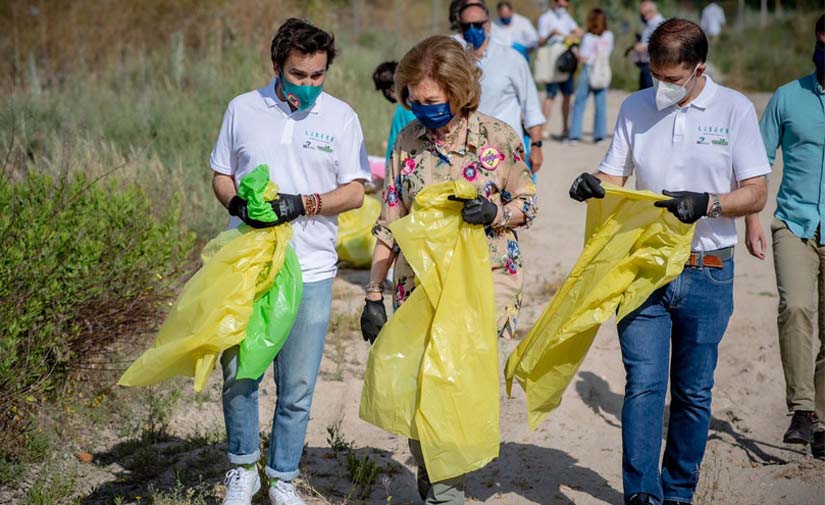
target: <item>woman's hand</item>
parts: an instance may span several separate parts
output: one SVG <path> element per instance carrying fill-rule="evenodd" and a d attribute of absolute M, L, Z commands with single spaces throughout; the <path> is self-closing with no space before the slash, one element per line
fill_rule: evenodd
<path fill-rule="evenodd" d="M 746 229 L 746 245 L 748 250 L 751 255 L 761 260 L 766 259 L 767 243 L 766 238 L 757 214 L 751 214 L 745 217 Z"/>
<path fill-rule="evenodd" d="M 492 224 L 495 220 L 498 214 L 499 210 L 497 205 L 491 202 L 486 198 L 480 195 L 472 199 L 465 199 L 452 195 L 447 198 L 452 201 L 464 202 L 464 207 L 462 210 L 462 216 L 465 222 L 471 224 L 482 225 L 486 226 Z"/>
<path fill-rule="evenodd" d="M 373 300 L 368 297 L 365 301 L 365 306 L 362 312 L 360 322 L 363 339 L 372 345 L 379 334 L 382 328 L 387 323 L 387 317 L 382 295 L 381 300 Z"/>

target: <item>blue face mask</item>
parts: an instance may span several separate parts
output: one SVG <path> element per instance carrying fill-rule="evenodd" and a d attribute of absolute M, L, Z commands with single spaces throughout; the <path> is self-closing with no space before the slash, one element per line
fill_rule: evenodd
<path fill-rule="evenodd" d="M 306 110 L 312 107 L 322 91 L 322 85 L 314 86 L 297 85 L 288 81 L 281 72 L 280 80 L 283 91 L 287 101 L 299 110 Z"/>
<path fill-rule="evenodd" d="M 510 24 L 512 21 L 512 17 L 501 17 L 500 20 L 502 24 L 506 25 L 510 25 Z"/>
<path fill-rule="evenodd" d="M 411 109 L 416 118 L 420 121 L 422 125 L 429 129 L 438 129 L 448 124 L 453 119 L 454 115 L 451 111 L 449 102 L 427 105 L 415 103 L 411 103 Z"/>
<path fill-rule="evenodd" d="M 480 48 L 484 43 L 486 39 L 486 33 L 484 27 L 477 28 L 471 25 L 468 29 L 463 32 L 463 37 L 466 42 L 471 45 L 475 49 Z"/>

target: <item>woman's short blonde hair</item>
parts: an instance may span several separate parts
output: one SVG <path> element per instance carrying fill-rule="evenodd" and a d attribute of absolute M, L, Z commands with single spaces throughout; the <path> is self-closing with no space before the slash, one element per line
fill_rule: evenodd
<path fill-rule="evenodd" d="M 433 79 L 446 94 L 453 111 L 471 112 L 477 110 L 481 93 L 480 82 L 481 72 L 471 55 L 466 52 L 458 42 L 447 36 L 438 35 L 427 38 L 416 45 L 402 58 L 396 70 L 395 83 L 400 103 L 409 110 L 409 86 L 418 84 L 427 78 Z"/>

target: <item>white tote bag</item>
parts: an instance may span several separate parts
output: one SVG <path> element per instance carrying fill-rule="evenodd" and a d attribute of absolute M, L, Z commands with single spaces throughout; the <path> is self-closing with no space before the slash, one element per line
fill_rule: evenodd
<path fill-rule="evenodd" d="M 612 79 L 612 72 L 610 66 L 609 53 L 599 51 L 597 46 L 595 59 L 589 70 L 589 82 L 590 88 L 597 90 L 608 88 Z"/>
<path fill-rule="evenodd" d="M 567 46 L 562 43 L 556 43 L 554 44 L 548 44 L 538 49 L 535 62 L 534 71 L 534 79 L 537 83 L 542 84 L 561 82 L 566 81 L 569 77 L 569 73 L 563 73 L 558 71 L 557 66 L 558 57 L 567 50 Z"/>

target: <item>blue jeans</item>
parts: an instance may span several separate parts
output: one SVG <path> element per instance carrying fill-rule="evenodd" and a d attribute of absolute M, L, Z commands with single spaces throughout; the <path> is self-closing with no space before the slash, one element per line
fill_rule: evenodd
<path fill-rule="evenodd" d="M 319 370 L 330 317 L 333 278 L 317 282 L 304 284 L 300 308 L 294 325 L 284 345 L 274 360 L 274 377 L 277 398 L 273 420 L 266 473 L 269 477 L 290 482 L 299 475 L 299 466 L 305 439 L 314 389 Z M 256 463 L 260 457 L 259 443 L 258 390 L 261 379 L 235 379 L 238 367 L 238 346 L 226 350 L 221 357 L 224 381 L 223 390 L 223 409 L 226 428 L 229 460 L 236 465 Z"/>
<path fill-rule="evenodd" d="M 625 400 L 622 410 L 623 474 L 625 503 L 635 493 L 647 493 L 658 498 L 690 503 L 699 478 L 699 470 L 704 454 L 711 415 L 711 395 L 719 345 L 733 310 L 734 260 L 725 260 L 723 269 L 686 267 L 682 274 L 668 285 L 657 290 L 643 305 L 623 319 L 618 325 L 623 362 L 626 372 Z M 668 375 L 670 376 L 671 400 L 669 425 L 664 456 L 660 474 L 659 463 Z"/>
<path fill-rule="evenodd" d="M 584 113 L 588 96 L 592 93 L 594 97 L 594 103 L 595 107 L 593 137 L 594 140 L 600 140 L 606 137 L 607 120 L 606 113 L 606 107 L 607 88 L 596 90 L 590 88 L 589 79 L 590 65 L 584 65 L 578 78 L 574 104 L 572 122 L 569 137 L 572 140 L 577 140 L 581 138 Z"/>

